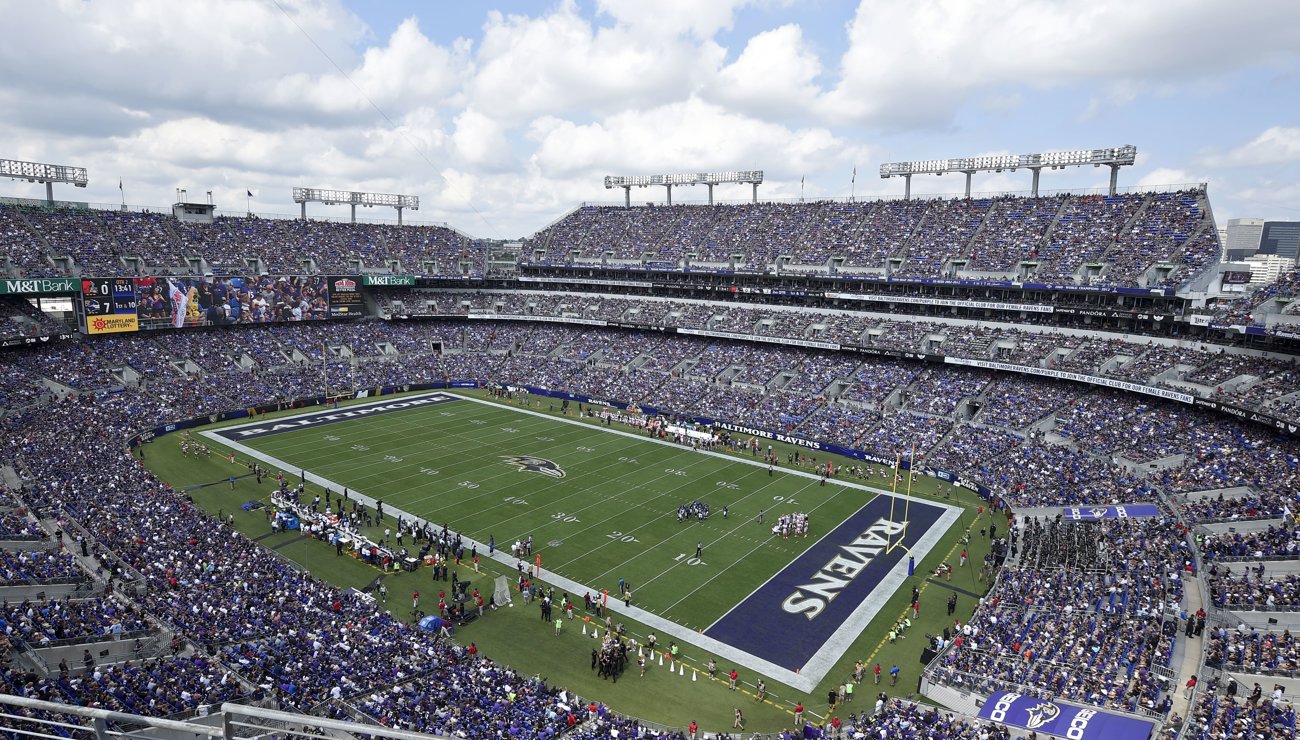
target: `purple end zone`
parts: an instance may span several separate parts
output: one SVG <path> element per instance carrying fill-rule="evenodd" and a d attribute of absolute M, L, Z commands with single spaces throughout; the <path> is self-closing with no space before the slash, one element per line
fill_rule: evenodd
<path fill-rule="evenodd" d="M 262 422 L 251 422 L 216 430 L 214 434 L 230 441 L 239 442 L 320 425 L 336 423 L 369 416 L 379 415 L 432 405 L 458 401 L 458 397 L 442 393 L 431 393 L 415 396 L 410 396 L 329 410 L 318 411 Z"/>
<path fill-rule="evenodd" d="M 885 575 L 908 556 L 901 546 L 885 552 L 884 542 L 890 531 L 890 496 L 877 496 L 711 626 L 703 634 L 790 670 L 801 669 L 865 599 L 874 598 L 884 602 L 894 591 L 876 593 Z M 945 509 L 912 500 L 908 513 L 908 526 L 902 542 L 910 549 L 941 517 Z M 894 519 L 902 520 L 903 501 L 895 503 Z M 896 543 L 899 536 L 896 532 L 889 540 Z"/>

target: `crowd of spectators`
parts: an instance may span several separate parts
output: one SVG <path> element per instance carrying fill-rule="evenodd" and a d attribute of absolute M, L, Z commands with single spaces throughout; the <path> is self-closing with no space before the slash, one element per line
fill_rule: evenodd
<path fill-rule="evenodd" d="M 1038 256 L 1039 266 L 1037 272 L 1039 277 L 1049 281 L 1067 281 L 1075 278 L 1081 265 L 1101 263 L 1102 256 L 1119 235 L 1123 227 L 1136 216 L 1144 201 L 1133 197 L 1096 195 L 1092 196 L 1079 196 L 1068 199 Z"/>
<path fill-rule="evenodd" d="M 934 415 L 947 416 L 954 412 L 961 401 L 978 396 L 993 378 L 990 372 L 959 368 L 925 368 L 903 394 L 903 405 L 910 410 Z"/>
<path fill-rule="evenodd" d="M 388 268 L 399 273 L 450 276 L 466 275 L 483 276 L 485 265 L 484 253 L 465 236 L 445 226 L 418 225 L 400 226 L 241 216 L 218 216 L 210 225 L 178 221 L 169 214 L 137 211 L 0 206 L 0 232 L 5 238 L 10 268 L 25 276 L 52 276 L 74 266 L 82 274 L 106 277 L 131 274 L 166 275 L 195 274 L 201 263 L 217 275 L 240 274 L 252 269 L 283 275 L 324 274 L 356 275 L 364 268 Z M 72 265 L 56 265 L 67 258 Z"/>
<path fill-rule="evenodd" d="M 1202 740 L 1235 740 L 1239 738 L 1282 738 L 1296 735 L 1296 710 L 1288 704 L 1265 697 L 1258 698 L 1229 696 L 1219 692 L 1204 692 L 1200 697 L 1189 720 L 1188 736 Z"/>
<path fill-rule="evenodd" d="M 1040 437 L 1032 436 L 999 457 L 981 460 L 970 470 L 973 476 L 1013 504 L 1026 506 L 1077 505 L 1132 502 L 1150 499 L 1153 494 L 1141 477 L 1120 466 L 1075 447 L 1045 442 Z"/>
<path fill-rule="evenodd" d="M 1201 551 L 1208 562 L 1230 562 L 1248 560 L 1300 560 L 1300 528 L 1291 523 L 1271 524 L 1265 529 L 1247 532 L 1226 532 L 1206 534 L 1201 545 Z"/>
<path fill-rule="evenodd" d="M 971 257 L 969 244 L 978 231 L 992 205 L 992 199 L 951 199 L 931 201 L 924 217 L 905 245 L 906 258 L 898 275 L 902 277 L 936 277 L 943 276 L 951 259 L 966 260 Z"/>
<path fill-rule="evenodd" d="M 536 678 L 525 677 L 506 667 L 471 656 L 453 670 L 440 671 L 422 680 L 400 683 L 360 698 L 357 705 L 366 714 L 384 724 L 450 737 L 471 736 L 478 728 L 500 726 L 507 737 L 553 738 L 562 734 L 595 714 L 575 697 L 571 698 Z"/>
<path fill-rule="evenodd" d="M 25 339 L 33 337 L 50 337 L 70 333 L 69 327 L 33 306 L 28 300 L 17 296 L 0 296 L 0 342 Z"/>
<path fill-rule="evenodd" d="M 1241 625 L 1235 628 L 1220 626 L 1214 629 L 1207 645 L 1206 664 L 1211 667 L 1257 674 L 1291 676 L 1300 670 L 1300 643 L 1287 629 L 1279 632 L 1261 630 Z"/>
<path fill-rule="evenodd" d="M 927 465 L 966 473 L 1012 504 L 1053 505 L 1150 500 L 1156 485 L 1173 492 L 1246 484 L 1252 495 L 1188 501 L 1183 514 L 1201 522 L 1277 516 L 1300 489 L 1295 443 L 1242 424 L 1162 401 L 1056 381 L 791 347 L 537 323 L 447 321 L 293 325 L 76 341 L 11 353 L 0 383 L 6 410 L 0 440 L 23 467 L 50 472 L 34 484 L 39 499 L 68 512 L 149 581 L 146 608 L 194 642 L 196 653 L 39 679 L 7 669 L 0 676 L 3 692 L 162 715 L 239 696 L 272 696 L 284 706 L 302 710 L 343 699 L 384 724 L 448 734 L 593 737 L 630 722 L 411 628 L 363 600 L 313 580 L 213 521 L 119 452 L 121 437 L 167 420 L 320 394 L 322 366 L 332 389 L 466 379 L 536 385 L 787 432 L 885 456 L 922 454 Z M 815 266 L 845 256 L 847 265 L 876 269 L 898 259 L 903 275 L 939 277 L 951 268 L 1002 273 L 1036 261 L 1038 275 L 1075 281 L 1084 262 L 1106 265 L 1084 281 L 1115 285 L 1176 285 L 1195 275 L 1215 246 L 1200 193 L 1113 196 L 621 209 L 583 208 L 525 246 L 525 255 L 566 263 L 607 259 L 720 264 L 764 270 L 782 255 Z M 1020 554 L 969 624 L 961 627 L 937 677 L 964 688 L 1030 687 L 1053 696 L 1122 709 L 1167 711 L 1167 688 L 1150 669 L 1168 664 L 1176 634 L 1162 617 L 1180 606 L 1183 574 L 1193 568 L 1184 529 L 1165 519 L 1092 524 L 1028 523 L 1020 533 Z M 1018 362 L 1144 381 L 1169 371 L 1211 393 L 1287 409 L 1281 397 L 1300 389 L 1294 368 L 1276 360 L 1124 341 L 764 307 L 553 294 L 386 291 L 380 305 L 390 311 L 481 312 L 649 323 L 986 359 L 994 349 Z M 287 274 L 356 274 L 362 265 L 418 274 L 482 274 L 483 257 L 451 229 L 223 218 L 210 227 L 180 224 L 158 214 L 0 207 L 10 269 L 31 275 L 55 273 L 60 257 L 91 273 L 188 271 L 199 254 L 220 275 L 260 269 Z M 1294 525 L 1205 537 L 1215 604 L 1294 608 L 1295 576 L 1232 575 L 1218 560 L 1296 558 L 1300 548 Z M 3 627 L 35 643 L 149 629 L 144 613 L 108 598 L 5 605 Z M 987 737 L 981 724 L 892 700 L 844 727 L 858 737 Z M 1293 672 L 1300 653 L 1290 633 L 1216 632 L 1210 652 L 1220 664 Z M 68 554 L 0 552 L 0 582 L 42 583 L 80 577 Z M 1229 698 L 1197 713 L 1207 727 L 1287 720 L 1261 706 L 1237 708 Z M 0 336 L 55 326 L 24 303 L 0 304 Z M 37 411 L 22 408 L 44 379 L 81 392 Z M 0 539 L 45 537 L 32 518 L 0 512 Z M 1185 458 L 1149 475 L 1122 465 L 1180 456 Z M 1244 374 L 1260 378 L 1229 390 L 1217 387 Z M 1025 430 L 1050 416 L 1053 435 Z M 105 444 L 67 445 L 86 434 Z M 974 418 L 956 418 L 965 399 Z"/>
<path fill-rule="evenodd" d="M 1168 468 L 1159 473 L 1160 483 L 1172 493 L 1244 486 L 1283 491 L 1295 490 L 1300 478 L 1300 465 L 1295 450 L 1291 445 L 1256 430 L 1235 425 L 1216 426 L 1216 437 L 1222 445 L 1190 453 L 1180 466 Z M 1199 430 L 1212 425 L 1203 425 Z"/>
<path fill-rule="evenodd" d="M 115 599 L 102 597 L 74 600 L 70 598 L 26 600 L 20 603 L 0 605 L 0 631 L 11 637 L 16 637 L 37 648 L 62 640 L 84 640 L 91 638 L 110 636 L 119 639 L 151 629 L 151 625 L 133 606 L 120 603 Z"/>
<path fill-rule="evenodd" d="M 1182 284 L 1218 256 L 1218 242 L 1200 191 L 1101 195 L 879 201 L 858 203 L 768 203 L 718 206 L 688 205 L 634 207 L 583 206 L 524 242 L 522 262 L 558 265 L 654 263 L 679 268 L 692 263 L 771 271 L 779 257 L 820 272 L 829 269 L 831 260 L 839 257 L 847 269 L 893 270 L 893 277 L 948 277 L 954 269 L 982 275 L 1021 277 L 1022 264 L 1034 266 L 1029 275 L 1049 282 L 1161 287 Z M 1099 274 L 1082 275 L 1079 269 L 1086 264 L 1103 266 Z M 1168 268 L 1168 272 L 1145 273 L 1155 267 Z"/>
<path fill-rule="evenodd" d="M 453 380 L 498 380 L 573 392 L 680 414 L 727 420 L 837 444 L 886 457 L 916 452 L 928 455 L 935 466 L 971 473 L 1009 501 L 1078 504 L 1146 500 L 1154 484 L 1176 493 L 1237 486 L 1286 492 L 1300 485 L 1300 466 L 1295 442 L 1205 411 L 1166 401 L 1057 380 L 840 353 L 823 349 L 764 345 L 740 341 L 529 322 L 394 322 L 368 321 L 154 333 L 128 338 L 92 339 L 12 352 L 10 374 L 17 389 L 47 378 L 85 392 L 137 386 L 149 393 L 128 396 L 141 429 L 166 416 L 195 416 L 352 388 Z M 1158 470 L 1139 472 L 1133 466 L 1161 459 Z M 1029 427 L 1046 420 L 1051 435 Z M 125 366 L 136 370 L 134 381 L 119 371 Z M 1234 516 L 1225 502 L 1221 516 Z"/>
<path fill-rule="evenodd" d="M 315 393 L 321 367 L 291 358 L 321 356 L 316 347 L 350 346 L 364 355 L 355 370 L 366 386 L 407 380 L 476 379 L 535 385 L 760 426 L 775 426 L 888 456 L 916 451 L 931 465 L 963 471 L 1012 502 L 1031 505 L 1149 500 L 1148 481 L 1106 460 L 1123 425 L 1157 413 L 1180 419 L 1181 407 L 1055 381 L 970 371 L 919 370 L 897 360 L 854 357 L 819 349 L 771 348 L 737 342 L 554 325 L 488 321 L 290 325 L 249 330 L 217 328 L 186 339 L 170 334 L 46 346 L 46 357 L 17 353 L 31 375 L 71 366 L 88 392 L 122 385 L 102 368 L 134 359 L 143 374 L 159 373 L 203 347 L 214 357 L 254 356 L 255 370 L 214 369 L 193 378 L 199 391 L 126 388 L 116 394 L 71 396 L 37 412 L 17 410 L 4 420 L 4 444 L 26 468 L 47 471 L 34 494 L 76 519 L 151 583 L 145 607 L 194 641 L 203 655 L 188 685 L 177 678 L 196 658 L 177 657 L 146 668 L 104 670 L 74 686 L 114 708 L 190 708 L 212 697 L 265 693 L 299 710 L 350 696 L 364 711 L 448 733 L 470 724 L 528 733 L 561 732 L 569 720 L 554 689 L 534 690 L 500 666 L 476 661 L 374 610 L 373 605 L 313 580 L 214 523 L 107 444 L 68 446 L 65 440 L 88 432 L 110 441 L 174 417 L 246 407 L 255 402 Z M 1046 525 L 1028 525 L 1017 570 L 1001 580 L 945 665 L 950 681 L 1032 686 L 1066 698 L 1125 709 L 1161 707 L 1161 688 L 1149 668 L 1168 663 L 1173 637 L 1157 619 L 1181 597 L 1180 573 L 1190 566 L 1181 531 L 1167 520 L 1068 526 L 1078 537 Z M 1293 474 L 1291 442 L 1256 439 L 1218 418 L 1158 428 L 1184 435 L 1209 425 L 1219 446 L 1237 444 L 1240 456 L 1272 449 L 1271 466 L 1255 469 L 1261 483 Z M 1295 557 L 1294 529 L 1205 539 L 1212 560 L 1265 547 Z M 1065 444 L 1019 432 L 1024 422 L 1055 415 Z M 446 697 L 425 700 L 408 689 L 431 672 L 445 676 Z M 12 687 L 31 696 L 68 696 L 67 684 L 19 681 Z M 113 624 L 64 614 L 64 634 L 90 635 Z M 65 572 L 63 566 L 2 563 L 18 580 Z M 976 423 L 954 427 L 955 399 L 980 398 Z M 32 519 L 0 514 L 0 527 L 40 537 Z M 946 401 L 917 415 L 899 390 Z M 857 391 L 855 406 L 825 397 L 832 386 Z M 344 384 L 352 363 L 329 361 L 332 382 Z M 732 372 L 750 388 L 730 387 L 717 376 Z M 1040 403 L 1041 413 L 1002 410 L 1027 403 Z M 172 684 L 141 678 L 142 669 L 167 677 Z M 765 391 L 751 387 L 774 382 L 778 373 L 792 375 Z M 449 713 L 447 699 L 474 700 Z M 984 418 L 1014 420 L 983 429 Z M 1215 462 L 1190 458 L 1185 469 Z M 646 355 L 671 358 L 652 365 Z"/>
<path fill-rule="evenodd" d="M 1014 274 L 1022 262 L 1037 262 L 1044 238 L 1068 196 L 1059 195 L 1039 198 L 1003 197 L 996 199 L 982 227 L 971 243 L 966 269 L 976 271 Z"/>
<path fill-rule="evenodd" d="M 889 698 L 877 701 L 875 709 L 870 713 L 865 709 L 859 714 L 851 714 L 840 729 L 842 736 L 856 740 L 894 740 L 1009 740 L 1013 736 L 1005 726 L 977 720 L 902 700 Z"/>
<path fill-rule="evenodd" d="M 282 707 L 304 711 L 329 700 L 368 697 L 415 677 L 435 677 L 420 686 L 431 703 L 430 685 L 440 685 L 457 708 L 445 726 L 476 737 L 522 727 L 530 737 L 559 702 L 556 690 L 542 687 L 524 701 L 525 684 L 508 684 L 509 670 L 486 661 L 470 661 L 463 649 L 395 619 L 369 599 L 323 584 L 221 524 L 155 479 L 119 447 L 135 412 L 129 391 L 92 402 L 72 397 L 22 420 L 9 419 L 3 442 L 18 464 L 44 473 L 30 482 L 32 496 L 78 521 L 149 583 L 142 607 L 193 641 L 199 652 L 144 663 L 97 667 L 90 661 L 79 674 L 39 677 L 8 668 L 0 678 L 0 692 L 132 712 L 165 715 L 242 696 L 255 701 L 270 697 Z M 121 623 L 123 632 L 140 627 L 133 612 L 110 608 L 103 602 L 59 602 L 57 606 L 18 605 L 5 618 L 17 628 L 58 635 L 59 629 L 83 635 Z M 71 435 L 104 439 L 105 444 L 65 445 Z M 416 723 L 393 715 L 394 724 L 416 729 Z"/>
<path fill-rule="evenodd" d="M 15 585 L 20 584 L 73 582 L 83 580 L 87 577 L 71 552 L 64 550 L 43 551 L 39 550 L 0 550 L 0 585 Z"/>
<path fill-rule="evenodd" d="M 45 402 L 52 394 L 49 388 L 40 381 L 40 376 L 15 365 L 5 364 L 0 366 L 0 405 L 7 409 Z"/>
<path fill-rule="evenodd" d="M 1202 351 L 1186 347 L 1151 344 L 1143 349 L 1140 345 L 1135 351 L 1140 352 L 1133 360 L 1116 366 L 1105 372 L 1106 375 L 1136 382 L 1146 382 L 1155 375 L 1184 366 L 1194 367 L 1209 360 Z"/>
<path fill-rule="evenodd" d="M 0 513 L 0 540 L 12 540 L 14 541 L 43 539 L 44 532 L 36 521 L 28 515 L 17 511 L 5 511 Z"/>
<path fill-rule="evenodd" d="M 23 213 L 36 210 L 17 207 L 0 208 L 0 237 L 5 245 L 3 265 L 11 272 L 23 277 L 46 277 L 59 275 L 62 271 L 56 267 L 47 254 L 44 243 L 39 234 L 33 232 L 27 223 Z"/>
<path fill-rule="evenodd" d="M 221 663 L 199 656 L 186 658 L 164 658 L 102 666 L 89 663 L 81 675 L 60 674 L 44 678 L 12 669 L 0 673 L 0 692 L 49 701 L 151 716 L 165 716 L 193 710 L 200 705 L 215 705 L 243 697 L 256 698 Z M 35 718 L 50 719 L 49 713 L 34 710 L 25 713 Z M 47 725 L 36 725 L 47 732 Z M 55 720 L 68 720 L 56 715 Z"/>
<path fill-rule="evenodd" d="M 916 319 L 882 321 L 870 315 L 820 310 L 797 311 L 774 306 L 723 304 L 683 300 L 670 301 L 602 297 L 597 308 L 591 295 L 449 290 L 445 291 L 415 291 L 403 303 L 453 305 L 478 315 L 500 314 L 550 316 L 591 321 L 624 321 L 799 340 L 813 337 L 846 345 L 901 352 L 921 352 L 1065 370 L 1102 378 L 1115 378 L 1162 388 L 1177 380 L 1179 391 L 1265 408 L 1283 418 L 1300 420 L 1300 402 L 1283 398 L 1300 392 L 1300 375 L 1293 361 L 1184 346 L 1170 346 L 1122 338 L 1077 336 L 1049 331 L 1030 333 L 1005 324 L 955 325 Z M 1248 381 L 1225 387 L 1221 383 L 1240 374 Z"/>
<path fill-rule="evenodd" d="M 985 401 L 977 418 L 980 424 L 1016 430 L 1020 430 L 1051 414 L 1058 408 L 1071 405 L 1085 391 L 1077 386 L 1031 376 L 1004 375 L 994 380 L 985 393 Z"/>
<path fill-rule="evenodd" d="M 1300 575 L 1292 574 L 1266 575 L 1265 565 L 1245 566 L 1240 573 L 1234 573 L 1232 567 L 1215 564 L 1209 567 L 1211 599 L 1215 606 L 1232 610 L 1291 611 L 1300 609 Z"/>
<path fill-rule="evenodd" d="M 1242 375 L 1254 375 L 1257 368 L 1258 358 L 1250 356 L 1222 353 L 1187 375 L 1182 379 L 1207 386 L 1218 386 L 1227 381 Z"/>
<path fill-rule="evenodd" d="M 1147 197 L 1138 218 L 1129 222 L 1110 248 L 1100 258 L 1108 267 L 1093 283 L 1118 287 L 1133 284 L 1150 269 L 1162 266 L 1186 266 L 1184 272 L 1174 268 L 1166 276 L 1148 275 L 1147 284 L 1153 287 L 1174 286 L 1197 274 L 1205 265 L 1219 257 L 1220 245 L 1201 195 L 1193 191 L 1154 193 Z"/>
<path fill-rule="evenodd" d="M 1211 523 L 1229 521 L 1244 521 L 1266 519 L 1282 519 L 1287 512 L 1300 512 L 1300 493 L 1292 487 L 1280 490 L 1251 491 L 1240 495 L 1226 496 L 1221 492 L 1216 496 L 1187 500 L 1181 507 L 1181 512 L 1187 520 L 1202 523 Z"/>
<path fill-rule="evenodd" d="M 1169 666 L 1177 633 L 1177 620 L 1166 620 L 1166 614 L 1177 614 L 1183 597 L 1182 575 L 1194 568 L 1185 530 L 1172 518 L 1139 521 L 1067 522 L 1058 518 L 1045 521 L 1029 519 L 1012 538 L 1011 560 L 968 623 L 964 624 L 930 673 L 934 680 L 968 690 L 1027 690 L 1075 701 L 1128 711 L 1149 710 L 1164 713 L 1169 710 L 1168 693 L 1172 688 L 1152 668 Z"/>

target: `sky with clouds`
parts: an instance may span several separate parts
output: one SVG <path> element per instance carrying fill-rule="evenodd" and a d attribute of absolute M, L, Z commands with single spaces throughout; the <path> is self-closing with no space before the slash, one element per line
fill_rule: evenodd
<path fill-rule="evenodd" d="M 409 220 L 448 222 L 474 236 L 509 239 L 531 234 L 582 202 L 621 200 L 622 191 L 603 189 L 604 175 L 762 169 L 762 198 L 901 196 L 902 181 L 879 179 L 879 165 L 891 161 L 1137 145 L 1138 164 L 1121 172 L 1121 186 L 1207 182 L 1218 221 L 1242 216 L 1300 221 L 1300 3 L 1293 0 L 861 0 L 428 0 L 0 0 L 6 31 L 0 54 L 0 157 L 86 166 L 92 182 L 86 192 L 58 187 L 56 198 L 161 207 L 173 202 L 176 188 L 212 193 L 219 208 L 242 212 L 250 189 L 254 212 L 294 214 L 290 188 L 297 185 L 419 195 L 422 206 Z M 1043 189 L 1105 187 L 1108 170 L 1087 168 L 1043 173 Z M 1020 172 L 976 176 L 975 191 L 1027 191 L 1030 175 Z M 959 176 L 913 178 L 913 193 L 957 193 L 964 185 Z M 43 186 L 3 180 L 0 195 L 43 198 Z M 718 199 L 746 199 L 749 186 L 719 186 Z M 346 217 L 347 208 L 313 205 L 310 215 Z M 678 188 L 675 201 L 703 200 L 705 190 Z M 664 198 L 656 189 L 633 191 L 638 202 Z M 364 211 L 358 216 L 391 217 L 392 212 Z"/>

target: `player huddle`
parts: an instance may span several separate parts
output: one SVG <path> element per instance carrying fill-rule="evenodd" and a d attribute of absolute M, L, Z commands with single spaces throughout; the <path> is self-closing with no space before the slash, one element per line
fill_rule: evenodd
<path fill-rule="evenodd" d="M 773 534 L 786 538 L 791 536 L 806 537 L 808 533 L 809 518 L 806 513 L 796 512 L 782 515 L 778 518 L 771 530 Z"/>

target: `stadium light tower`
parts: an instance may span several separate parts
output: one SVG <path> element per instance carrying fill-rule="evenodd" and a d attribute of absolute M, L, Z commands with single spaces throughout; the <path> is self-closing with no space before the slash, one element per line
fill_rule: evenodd
<path fill-rule="evenodd" d="M 294 187 L 292 191 L 293 200 L 301 205 L 301 219 L 306 220 L 306 203 L 311 202 L 320 202 L 328 205 L 347 204 L 351 206 L 351 222 L 356 223 L 356 209 L 358 205 L 369 207 L 392 207 L 397 210 L 398 224 L 402 225 L 402 213 L 404 208 L 419 209 L 419 197 L 412 195 L 369 193 L 314 188 Z"/>
<path fill-rule="evenodd" d="M 910 199 L 911 175 L 926 174 L 964 173 L 966 177 L 965 196 L 970 198 L 972 175 L 977 172 L 1029 169 L 1032 173 L 1032 194 L 1038 196 L 1040 172 L 1045 167 L 1053 170 L 1073 166 L 1107 166 L 1111 168 L 1109 191 L 1112 197 L 1116 192 L 1119 167 L 1135 164 L 1136 147 L 1131 144 L 1115 148 L 1063 151 L 1018 155 L 1005 155 L 890 163 L 880 165 L 880 175 L 882 179 L 902 176 L 905 181 L 905 199 Z"/>
<path fill-rule="evenodd" d="M 732 172 L 707 172 L 680 174 L 641 176 L 605 176 L 604 181 L 606 189 L 621 187 L 625 190 L 625 206 L 630 207 L 630 191 L 632 187 L 665 186 L 667 193 L 667 204 L 672 205 L 671 196 L 673 185 L 706 185 L 708 189 L 708 203 L 713 206 L 713 189 L 715 185 L 726 183 L 745 183 L 753 185 L 752 201 L 756 203 L 758 185 L 762 183 L 764 178 L 764 171 L 736 171 Z"/>
<path fill-rule="evenodd" d="M 53 203 L 53 183 L 69 183 L 84 189 L 88 184 L 87 170 L 83 167 L 45 164 L 32 162 L 4 159 L 0 159 L 0 176 L 43 183 L 46 187 L 46 199 L 49 204 Z"/>

